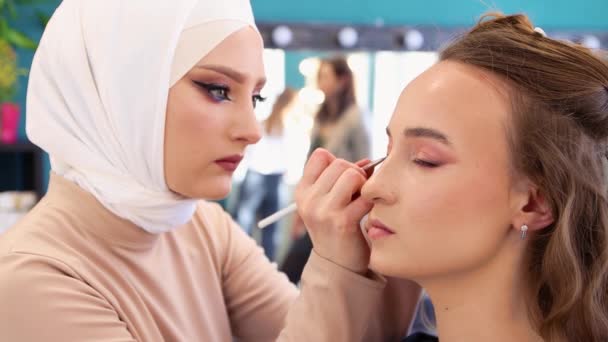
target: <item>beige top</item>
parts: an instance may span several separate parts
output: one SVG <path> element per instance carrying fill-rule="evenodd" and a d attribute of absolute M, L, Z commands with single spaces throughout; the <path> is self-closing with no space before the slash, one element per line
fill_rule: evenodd
<path fill-rule="evenodd" d="M 332 123 L 327 123 L 322 126 L 317 122 L 313 128 L 312 136 L 321 135 L 323 140 L 322 147 L 327 149 L 334 155 L 339 158 L 354 162 L 369 157 L 371 152 L 370 143 L 370 139 L 364 123 L 362 112 L 355 103 L 347 108 L 339 119 Z"/>
<path fill-rule="evenodd" d="M 233 336 L 245 341 L 378 341 L 396 337 L 405 332 L 406 326 L 381 327 L 383 322 L 396 322 L 389 315 L 402 313 L 380 314 L 385 280 L 371 280 L 350 272 L 313 253 L 304 272 L 301 293 L 265 257 L 262 250 L 231 219 L 217 204 L 201 202 L 191 222 L 168 233 L 153 235 L 112 214 L 91 195 L 72 183 L 52 174 L 48 194 L 24 219 L 0 237 L 0 341 L 117 341 L 232 341 Z"/>

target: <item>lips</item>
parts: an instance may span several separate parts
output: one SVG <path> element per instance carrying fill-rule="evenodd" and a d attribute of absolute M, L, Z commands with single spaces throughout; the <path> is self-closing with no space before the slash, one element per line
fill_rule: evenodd
<path fill-rule="evenodd" d="M 395 234 L 395 232 L 387 226 L 380 221 L 376 219 L 369 219 L 366 224 L 368 237 L 372 240 L 376 240 L 388 237 Z"/>
<path fill-rule="evenodd" d="M 234 155 L 219 159 L 214 162 L 225 170 L 231 172 L 235 170 L 236 170 L 243 158 L 243 156 L 239 155 Z"/>

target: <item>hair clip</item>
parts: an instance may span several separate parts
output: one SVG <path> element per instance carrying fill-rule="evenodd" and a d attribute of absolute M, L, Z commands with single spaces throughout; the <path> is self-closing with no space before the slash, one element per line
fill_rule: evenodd
<path fill-rule="evenodd" d="M 547 35 L 543 29 L 539 27 L 535 27 L 534 30 L 537 33 L 544 37 L 547 37 Z"/>

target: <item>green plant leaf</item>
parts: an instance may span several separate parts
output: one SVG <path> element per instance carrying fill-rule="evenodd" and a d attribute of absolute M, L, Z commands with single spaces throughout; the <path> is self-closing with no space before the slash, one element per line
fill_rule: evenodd
<path fill-rule="evenodd" d="M 7 35 L 9 30 L 9 26 L 7 21 L 6 18 L 2 17 L 1 19 L 0 17 L 0 37 L 1 39 L 8 40 Z"/>
<path fill-rule="evenodd" d="M 26 68 L 18 68 L 17 71 L 17 75 L 20 76 L 27 76 L 29 74 L 29 70 Z"/>
<path fill-rule="evenodd" d="M 35 50 L 37 47 L 37 43 L 22 33 L 9 28 L 6 37 L 9 42 L 14 45 L 18 47 L 28 49 Z"/>
<path fill-rule="evenodd" d="M 0 89 L 0 102 L 5 102 L 12 101 L 16 95 L 17 87 L 15 86 L 7 89 L 6 88 Z"/>
<path fill-rule="evenodd" d="M 17 17 L 17 13 L 15 5 L 13 0 L 5 0 L 7 1 L 6 4 L 9 14 L 12 19 L 14 19 Z"/>
<path fill-rule="evenodd" d="M 46 27 L 47 24 L 51 17 L 52 16 L 40 10 L 38 10 L 35 12 L 37 17 L 38 21 L 42 28 Z"/>

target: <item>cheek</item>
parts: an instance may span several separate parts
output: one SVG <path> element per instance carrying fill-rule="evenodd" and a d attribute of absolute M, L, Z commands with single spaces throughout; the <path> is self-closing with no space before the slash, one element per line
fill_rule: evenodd
<path fill-rule="evenodd" d="M 166 122 L 165 147 L 165 160 L 166 180 L 172 190 L 190 197 L 221 198 L 222 194 L 230 190 L 230 184 L 221 179 L 217 179 L 212 162 L 224 154 L 220 151 L 214 150 L 213 147 L 226 146 L 222 138 L 225 131 L 224 108 L 223 104 L 212 104 L 209 100 L 203 99 L 201 94 L 181 88 L 177 95 L 171 97 L 168 106 Z"/>
<path fill-rule="evenodd" d="M 223 151 L 216 149 L 226 145 L 225 133 L 225 121 L 221 118 L 226 117 L 223 112 L 224 104 L 209 104 L 200 102 L 189 104 L 184 109 L 179 125 L 177 133 L 179 137 L 181 149 L 179 152 L 183 157 L 183 169 L 195 172 L 198 177 L 201 171 L 208 166 L 211 161 L 223 156 Z"/>
<path fill-rule="evenodd" d="M 177 115 L 179 128 L 181 134 L 185 134 L 189 133 L 197 135 L 201 135 L 200 132 L 210 132 L 214 131 L 220 122 L 222 108 L 223 104 L 214 103 L 197 92 L 196 94 L 188 98 L 184 98 L 179 105 L 179 110 Z"/>
<path fill-rule="evenodd" d="M 181 152 L 190 152 L 192 157 L 198 155 L 204 151 L 209 151 L 209 147 L 220 143 L 219 138 L 221 134 L 225 131 L 225 125 L 227 116 L 226 109 L 229 103 L 217 103 L 206 97 L 199 91 L 192 89 L 188 89 L 191 91 L 183 91 L 181 96 L 178 97 L 177 102 L 174 107 L 173 120 L 173 133 L 180 144 Z M 191 158 L 195 160 L 200 158 Z"/>
<path fill-rule="evenodd" d="M 454 168 L 440 173 L 405 177 L 399 189 L 401 196 L 393 211 L 396 218 L 398 233 L 392 241 L 387 240 L 386 247 L 374 249 L 372 255 L 373 264 L 382 269 L 390 275 L 419 278 L 475 268 L 487 260 L 498 250 L 508 228 L 508 207 L 506 187 L 498 176 L 486 173 Z"/>

